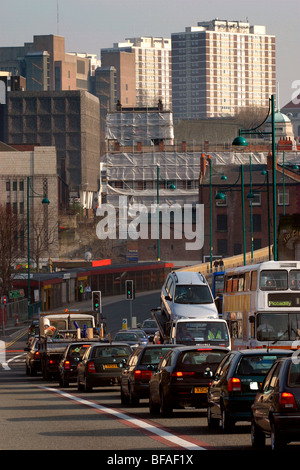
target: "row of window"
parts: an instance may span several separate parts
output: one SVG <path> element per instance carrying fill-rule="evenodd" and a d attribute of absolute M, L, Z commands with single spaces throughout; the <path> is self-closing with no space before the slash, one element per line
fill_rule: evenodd
<path fill-rule="evenodd" d="M 17 191 L 19 186 L 19 191 L 24 191 L 24 180 L 17 181 L 15 180 L 11 182 L 12 181 L 8 181 L 10 180 L 6 181 L 6 191 L 11 191 L 11 188 L 13 191 Z M 18 184 L 19 182 L 19 185 Z"/>

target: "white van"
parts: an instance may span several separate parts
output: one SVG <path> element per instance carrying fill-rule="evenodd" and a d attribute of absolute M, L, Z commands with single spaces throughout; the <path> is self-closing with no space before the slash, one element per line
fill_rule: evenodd
<path fill-rule="evenodd" d="M 161 291 L 161 310 L 173 320 L 186 317 L 191 318 L 207 317 L 219 318 L 217 307 L 216 307 L 211 290 L 205 278 L 201 273 L 186 271 L 174 271 L 169 273 Z"/>

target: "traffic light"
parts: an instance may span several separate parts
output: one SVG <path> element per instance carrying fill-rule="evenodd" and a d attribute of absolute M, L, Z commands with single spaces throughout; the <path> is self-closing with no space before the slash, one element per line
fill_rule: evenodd
<path fill-rule="evenodd" d="M 125 289 L 126 299 L 129 300 L 133 300 L 135 297 L 134 287 L 133 280 L 126 280 L 125 283 Z"/>
<path fill-rule="evenodd" d="M 101 299 L 101 291 L 93 291 L 92 294 L 92 307 L 93 311 L 98 312 L 100 311 Z"/>

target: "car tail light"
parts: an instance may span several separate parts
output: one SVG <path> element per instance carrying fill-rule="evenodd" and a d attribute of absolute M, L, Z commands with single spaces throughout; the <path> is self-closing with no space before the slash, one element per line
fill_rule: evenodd
<path fill-rule="evenodd" d="M 152 371 L 148 370 L 135 370 L 134 375 L 135 379 L 143 379 L 150 380 L 150 379 L 152 375 Z"/>
<path fill-rule="evenodd" d="M 64 369 L 66 370 L 70 370 L 70 362 L 71 361 L 67 360 L 65 361 L 64 362 Z"/>
<path fill-rule="evenodd" d="M 291 408 L 295 409 L 296 408 L 296 404 L 294 396 L 292 393 L 284 392 L 280 394 L 280 396 L 279 403 L 281 407 L 286 408 Z"/>
<path fill-rule="evenodd" d="M 93 361 L 92 361 L 88 363 L 88 372 L 91 373 L 95 373 L 96 371 L 95 365 Z"/>
<path fill-rule="evenodd" d="M 39 357 L 39 353 L 40 355 L 39 351 L 36 351 L 34 354 L 34 359 L 40 358 Z"/>
<path fill-rule="evenodd" d="M 233 392 L 236 391 L 241 392 L 241 382 L 239 378 L 237 378 L 233 377 L 228 380 L 228 385 L 227 387 L 229 392 Z"/>
<path fill-rule="evenodd" d="M 195 372 L 193 371 L 176 371 L 172 373 L 172 377 L 176 377 L 179 378 L 184 377 L 191 376 L 195 375 Z"/>

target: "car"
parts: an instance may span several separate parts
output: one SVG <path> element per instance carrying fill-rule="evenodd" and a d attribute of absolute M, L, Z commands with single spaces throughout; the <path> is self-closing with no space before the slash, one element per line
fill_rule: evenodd
<path fill-rule="evenodd" d="M 162 287 L 161 292 L 161 311 L 166 317 L 176 321 L 177 318 L 190 317 L 211 317 L 218 318 L 219 316 L 211 290 L 205 278 L 202 273 L 186 271 L 173 271 L 168 274 L 165 282 Z"/>
<path fill-rule="evenodd" d="M 25 360 L 26 375 L 35 376 L 39 372 L 41 372 L 41 365 L 39 347 L 39 337 L 37 336 L 33 338 L 32 339 L 30 343 L 29 343 L 27 347 L 24 348 L 24 351 L 27 352 Z"/>
<path fill-rule="evenodd" d="M 154 336 L 158 329 L 158 327 L 155 320 L 151 318 L 147 318 L 149 319 L 144 320 L 141 325 L 140 327 L 146 334 L 147 335 L 150 342 L 154 342 L 153 341 Z"/>
<path fill-rule="evenodd" d="M 278 359 L 269 371 L 260 389 L 257 393 L 251 409 L 251 443 L 254 448 L 261 448 L 265 446 L 265 437 L 271 437 L 271 444 L 272 450 L 276 450 L 283 449 L 288 442 L 295 441 L 300 441 L 300 365 L 299 358 L 291 357 Z"/>
<path fill-rule="evenodd" d="M 149 398 L 149 382 L 153 372 L 156 371 L 158 364 L 163 356 L 172 348 L 177 347 L 174 345 L 169 345 L 167 344 L 159 345 L 150 344 L 143 347 L 136 348 L 129 358 L 126 365 L 122 371 L 120 381 L 121 403 L 123 404 L 138 405 L 140 398 Z"/>
<path fill-rule="evenodd" d="M 217 347 L 178 346 L 168 352 L 160 362 L 156 372 L 152 374 L 149 384 L 149 408 L 150 414 L 154 414 L 160 411 L 163 416 L 171 416 L 174 408 L 183 408 L 187 406 L 198 408 L 206 407 L 207 403 L 207 393 L 213 374 L 223 357 L 229 351 L 225 348 L 216 346 Z"/>
<path fill-rule="evenodd" d="M 132 352 L 130 345 L 121 342 L 103 343 L 98 342 L 91 345 L 85 352 L 81 362 L 79 362 L 77 370 L 77 385 L 78 391 L 91 391 L 95 387 L 99 387 L 119 383 L 121 373 L 123 367 L 126 363 L 128 358 Z"/>
<path fill-rule="evenodd" d="M 207 420 L 209 428 L 215 428 L 221 423 L 222 430 L 225 432 L 230 432 L 238 421 L 251 421 L 251 408 L 260 385 L 274 362 L 278 358 L 290 355 L 292 351 L 286 350 L 264 349 L 248 349 L 246 350 L 233 350 L 226 355 L 218 366 L 208 391 L 208 399 Z"/>
<path fill-rule="evenodd" d="M 81 362 L 84 353 L 88 347 L 92 344 L 91 341 L 79 342 L 71 343 L 67 346 L 61 359 L 58 366 L 59 374 L 59 383 L 61 387 L 67 387 L 72 382 L 77 382 L 77 369 L 79 362 Z"/>
<path fill-rule="evenodd" d="M 130 345 L 134 348 L 138 347 L 141 344 L 145 345 L 149 342 L 148 338 L 146 334 L 143 330 L 139 329 L 126 329 L 118 331 L 115 335 L 115 336 L 114 340 L 118 342 L 119 341 L 123 342 L 123 341 Z"/>

